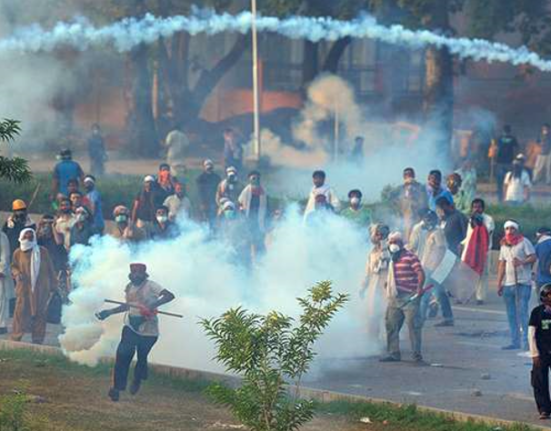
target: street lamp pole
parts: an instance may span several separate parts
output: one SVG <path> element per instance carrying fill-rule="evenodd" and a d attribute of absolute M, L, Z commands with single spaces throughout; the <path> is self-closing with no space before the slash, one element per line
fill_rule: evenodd
<path fill-rule="evenodd" d="M 258 65 L 258 46 L 256 22 L 257 16 L 257 0 L 251 0 L 252 23 L 251 27 L 252 37 L 253 81 L 253 113 L 254 117 L 253 132 L 253 145 L 255 158 L 258 163 L 260 161 L 261 153 L 260 126 L 259 109 L 260 111 L 259 102 L 259 88 Z"/>

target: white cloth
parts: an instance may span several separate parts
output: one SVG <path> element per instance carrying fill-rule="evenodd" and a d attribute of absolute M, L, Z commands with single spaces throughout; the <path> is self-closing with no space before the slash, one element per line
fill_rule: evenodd
<path fill-rule="evenodd" d="M 486 214 L 482 214 L 483 222 L 484 226 L 485 226 L 489 236 L 488 250 L 492 250 L 493 240 L 493 233 L 495 229 L 495 223 L 492 217 Z M 464 261 L 466 256 L 467 248 L 473 233 L 473 228 L 469 222 L 465 239 L 461 243 L 463 247 L 461 259 Z"/>
<path fill-rule="evenodd" d="M 175 221 L 180 212 L 182 212 L 188 217 L 190 216 L 191 206 L 191 202 L 187 196 L 180 198 L 175 194 L 167 197 L 164 202 L 163 205 L 169 209 L 169 218 L 171 221 Z"/>
<path fill-rule="evenodd" d="M 8 238 L 6 234 L 0 231 L 0 272 L 3 276 L 0 280 L 0 328 L 6 328 L 8 324 L 9 314 L 9 300 L 14 297 L 13 281 L 12 279 L 10 262 L 11 258 L 10 247 Z"/>
<path fill-rule="evenodd" d="M 528 256 L 536 254 L 533 244 L 526 238 L 522 238 L 524 239 L 515 246 L 502 245 L 500 249 L 499 261 L 505 261 L 505 277 L 503 285 L 506 286 L 513 286 L 517 284 L 530 285 L 531 283 L 531 272 L 532 264 L 521 265 L 515 268 L 513 264 L 514 259 L 525 260 Z"/>
<path fill-rule="evenodd" d="M 19 237 L 20 245 L 20 249 L 24 252 L 31 250 L 31 262 L 30 266 L 31 276 L 31 290 L 34 292 L 39 273 L 41 261 L 41 255 L 40 248 L 37 243 L 36 233 L 33 229 L 27 228 L 22 230 Z M 33 232 L 34 238 L 32 241 L 26 240 L 25 241 L 24 236 L 28 231 Z"/>
<path fill-rule="evenodd" d="M 506 189 L 505 201 L 522 203 L 525 199 L 524 195 L 524 191 L 525 187 L 531 188 L 531 184 L 530 180 L 529 175 L 525 169 L 519 178 L 515 178 L 511 172 L 507 173 L 504 180 L 504 185 Z"/>
<path fill-rule="evenodd" d="M 245 214 L 248 219 L 251 207 L 252 191 L 252 186 L 249 184 L 244 188 L 239 197 L 238 201 Z M 259 200 L 258 219 L 259 217 L 258 224 L 259 228 L 263 233 L 265 230 L 265 223 L 267 211 L 267 196 L 265 190 L 260 196 Z"/>
<path fill-rule="evenodd" d="M 340 201 L 331 187 L 325 184 L 319 187 L 314 186 L 311 191 L 309 197 L 305 210 L 304 214 L 305 218 L 310 212 L 314 211 L 315 207 L 315 200 L 316 196 L 322 194 L 326 196 L 327 203 L 331 204 L 337 213 L 340 208 Z"/>

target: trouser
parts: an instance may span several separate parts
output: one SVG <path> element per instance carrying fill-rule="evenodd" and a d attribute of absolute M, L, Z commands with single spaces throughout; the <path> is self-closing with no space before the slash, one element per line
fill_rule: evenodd
<path fill-rule="evenodd" d="M 485 301 L 487 296 L 489 279 L 489 257 L 488 255 L 484 269 L 477 283 L 476 288 L 475 296 L 477 301 Z"/>
<path fill-rule="evenodd" d="M 0 283 L 0 328 L 7 328 L 9 316 L 9 294 L 7 286 L 4 284 Z"/>
<path fill-rule="evenodd" d="M 143 336 L 136 333 L 128 327 L 124 326 L 120 343 L 117 349 L 113 378 L 113 388 L 122 391 L 126 389 L 130 365 L 136 352 L 137 352 L 137 361 L 134 370 L 134 380 L 146 380 L 148 376 L 148 367 L 147 358 L 149 353 L 159 337 L 153 336 Z"/>
<path fill-rule="evenodd" d="M 453 312 L 451 307 L 451 303 L 448 295 L 444 287 L 440 284 L 431 279 L 428 284 L 433 284 L 433 288 L 423 296 L 421 300 L 420 312 L 423 322 L 426 318 L 426 316 L 432 295 L 434 295 L 441 308 L 442 312 L 443 319 L 447 321 L 453 321 L 454 319 Z"/>
<path fill-rule="evenodd" d="M 548 354 L 540 356 L 540 366 L 533 366 L 531 373 L 531 384 L 533 388 L 535 400 L 539 413 L 551 413 L 551 402 L 549 388 L 549 367 L 551 367 L 551 355 Z"/>
<path fill-rule="evenodd" d="M 503 292 L 503 296 L 505 303 L 511 337 L 511 344 L 515 346 L 521 346 L 521 335 L 522 337 L 522 346 L 526 348 L 528 344 L 527 336 L 529 316 L 529 304 L 531 293 L 531 285 L 518 284 L 517 285 L 505 286 Z"/>
<path fill-rule="evenodd" d="M 498 201 L 502 202 L 504 200 L 503 189 L 503 185 L 505 177 L 507 173 L 511 169 L 511 165 L 507 164 L 497 163 L 496 166 L 496 175 L 497 195 Z"/>
<path fill-rule="evenodd" d="M 400 330 L 405 322 L 408 327 L 413 359 L 421 359 L 421 342 L 422 320 L 419 312 L 420 304 L 420 297 L 406 305 L 405 304 L 408 300 L 410 295 L 405 294 L 390 299 L 387 308 L 385 318 L 385 322 L 387 334 L 387 350 L 389 355 L 397 360 L 401 358 L 399 339 Z"/>
<path fill-rule="evenodd" d="M 533 182 L 536 183 L 545 175 L 545 182 L 550 184 L 551 180 L 551 156 L 547 155 L 538 155 L 536 161 L 534 169 L 534 175 Z"/>
<path fill-rule="evenodd" d="M 103 158 L 92 158 L 90 159 L 91 167 L 91 172 L 94 176 L 98 176 L 103 175 L 105 171 L 104 162 Z"/>

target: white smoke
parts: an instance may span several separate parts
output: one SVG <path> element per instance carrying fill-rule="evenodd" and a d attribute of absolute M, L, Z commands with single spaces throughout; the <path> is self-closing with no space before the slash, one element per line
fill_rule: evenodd
<path fill-rule="evenodd" d="M 183 220 L 184 233 L 175 240 L 163 242 L 148 242 L 133 250 L 109 237 L 98 239 L 89 247 L 76 248 L 71 257 L 75 266 L 73 277 L 77 287 L 70 295 L 71 304 L 63 309 L 63 323 L 66 329 L 60 340 L 62 348 L 72 360 L 91 365 L 95 364 L 100 357 L 113 355 L 121 332 L 122 316 L 114 316 L 100 323 L 93 314 L 103 308 L 103 299 L 124 300 L 124 288 L 127 282 L 128 264 L 134 261 L 146 262 L 151 278 L 176 295 L 176 300 L 162 307 L 166 311 L 185 314 L 184 320 L 160 316 L 161 336 L 151 355 L 154 362 L 206 370 L 220 371 L 219 366 L 210 360 L 214 355 L 213 346 L 197 323 L 200 317 L 218 316 L 231 307 L 242 306 L 256 312 L 264 313 L 272 309 L 296 316 L 299 310 L 295 297 L 306 296 L 307 289 L 319 281 L 328 279 L 334 281 L 334 291 L 350 293 L 351 300 L 336 318 L 318 346 L 321 355 L 327 357 L 374 354 L 380 351 L 379 339 L 369 339 L 367 334 L 365 310 L 368 306 L 358 296 L 367 250 L 365 239 L 366 232 L 360 232 L 346 221 L 335 216 L 329 217 L 323 226 L 307 227 L 296 208 L 290 208 L 280 223 L 271 234 L 270 246 L 266 254 L 250 271 L 235 263 L 230 245 L 210 238 L 205 228 Z"/>
<path fill-rule="evenodd" d="M 194 35 L 199 33 L 216 34 L 222 32 L 235 32 L 246 33 L 251 29 L 252 15 L 248 12 L 243 12 L 237 15 L 217 14 L 208 10 L 195 9 L 190 16 L 176 16 L 161 18 L 148 14 L 141 19 L 127 18 L 104 27 L 97 27 L 84 18 L 79 18 L 71 22 L 60 22 L 48 31 L 38 25 L 22 28 L 9 37 L 0 41 L 0 52 L 27 52 L 50 51 L 60 46 L 70 46 L 81 50 L 93 45 L 113 45 L 118 51 L 127 51 L 142 43 L 152 43 L 162 37 L 169 37 L 177 32 L 184 31 Z M 543 71 L 551 71 L 551 63 L 525 47 L 513 48 L 505 44 L 480 39 L 454 38 L 426 30 L 410 30 L 400 25 L 382 26 L 373 16 L 363 15 L 351 21 L 343 21 L 325 17 L 303 17 L 297 16 L 284 19 L 267 16 L 258 16 L 256 25 L 259 31 L 274 32 L 290 38 L 315 41 L 324 40 L 334 41 L 348 36 L 355 38 L 368 38 L 417 49 L 428 46 L 445 47 L 453 54 L 465 59 L 505 62 L 515 65 L 528 64 Z"/>

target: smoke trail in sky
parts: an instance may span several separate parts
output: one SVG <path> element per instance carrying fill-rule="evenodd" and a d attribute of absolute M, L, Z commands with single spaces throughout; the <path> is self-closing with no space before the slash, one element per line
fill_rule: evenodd
<path fill-rule="evenodd" d="M 193 35 L 199 33 L 216 34 L 224 31 L 246 33 L 251 29 L 251 13 L 243 12 L 237 15 L 217 14 L 212 11 L 195 9 L 190 16 L 176 16 L 161 18 L 148 14 L 141 19 L 128 18 L 104 27 L 96 27 L 84 18 L 79 18 L 72 22 L 60 22 L 48 31 L 37 25 L 20 29 L 11 36 L 0 41 L 0 52 L 28 52 L 49 51 L 59 46 L 71 46 L 78 49 L 85 49 L 89 46 L 111 44 L 119 51 L 127 51 L 141 43 L 152 43 L 162 37 L 169 37 L 177 32 L 184 31 Z M 428 46 L 447 47 L 451 53 L 463 58 L 511 63 L 515 65 L 528 64 L 543 71 L 551 71 L 551 61 L 544 59 L 524 46 L 515 49 L 505 44 L 479 39 L 454 38 L 426 30 L 410 30 L 400 25 L 382 26 L 373 16 L 363 15 L 351 21 L 344 21 L 321 17 L 302 17 L 298 16 L 282 19 L 266 16 L 262 16 L 257 19 L 258 30 L 278 33 L 290 38 L 316 41 L 325 40 L 334 41 L 347 36 L 355 38 L 369 38 L 388 43 L 417 48 Z"/>

